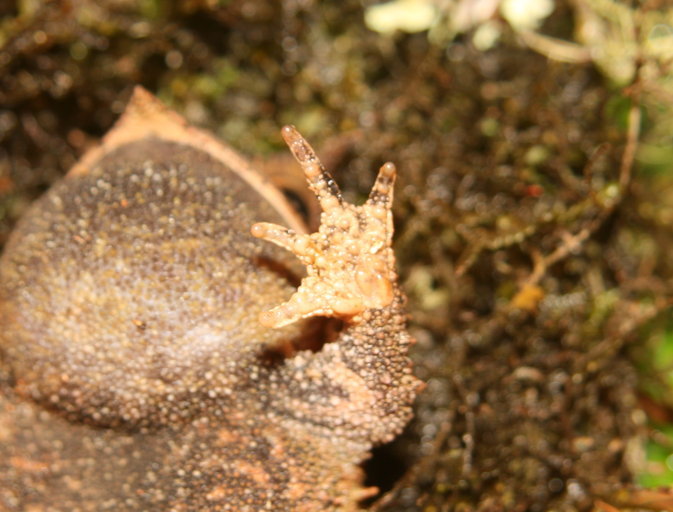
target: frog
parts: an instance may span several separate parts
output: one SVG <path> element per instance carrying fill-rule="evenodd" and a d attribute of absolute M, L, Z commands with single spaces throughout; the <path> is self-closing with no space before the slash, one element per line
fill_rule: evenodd
<path fill-rule="evenodd" d="M 311 146 L 293 126 L 282 127 L 282 135 L 322 209 L 318 230 L 312 233 L 285 195 L 232 148 L 171 110 L 138 85 L 118 122 L 97 146 L 87 151 L 65 176 L 32 205 L 18 223 L 0 257 L 0 485 L 0 511 L 320 511 L 355 511 L 378 490 L 364 484 L 363 464 L 375 446 L 394 440 L 413 415 L 413 401 L 424 384 L 414 376 L 409 350 L 415 341 L 408 331 L 405 294 L 399 284 L 392 245 L 395 165 L 384 163 L 363 205 L 349 204 Z"/>

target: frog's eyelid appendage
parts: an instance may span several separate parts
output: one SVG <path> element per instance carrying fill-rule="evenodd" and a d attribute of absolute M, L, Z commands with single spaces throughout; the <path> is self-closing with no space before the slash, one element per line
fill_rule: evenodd
<path fill-rule="evenodd" d="M 307 267 L 307 274 L 296 293 L 285 303 L 261 315 L 260 322 L 267 327 L 281 327 L 302 318 L 319 315 L 350 318 L 368 309 L 385 307 L 393 301 L 393 288 L 397 277 L 394 268 L 394 257 L 391 247 L 393 228 L 391 211 L 396 170 L 394 163 L 387 163 L 382 166 L 367 200 L 361 207 L 344 202 L 337 184 L 321 163 L 314 150 L 293 126 L 284 126 L 281 134 L 304 171 L 309 185 L 318 198 L 323 211 L 319 231 L 310 235 L 298 234 L 281 226 L 268 223 L 256 223 L 251 230 L 253 235 L 276 244 L 294 253 Z"/>

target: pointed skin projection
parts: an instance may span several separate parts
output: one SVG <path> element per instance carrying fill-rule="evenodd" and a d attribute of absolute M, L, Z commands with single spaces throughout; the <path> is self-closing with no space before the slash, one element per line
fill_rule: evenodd
<path fill-rule="evenodd" d="M 393 284 L 397 278 L 394 267 L 394 256 L 391 245 L 393 231 L 391 210 L 396 169 L 393 163 L 387 163 L 382 166 L 368 199 L 362 207 L 346 203 L 331 175 L 325 170 L 312 148 L 293 126 L 285 126 L 282 130 L 283 137 L 303 169 L 310 187 L 316 195 L 323 210 L 319 231 L 309 235 L 296 233 L 292 230 L 270 223 L 256 223 L 251 231 L 254 236 L 265 239 L 294 253 L 307 268 L 307 276 L 290 300 L 261 315 L 260 320 L 264 326 L 281 327 L 299 319 L 317 315 L 350 317 L 371 308 L 377 309 L 389 305 L 393 299 Z"/>

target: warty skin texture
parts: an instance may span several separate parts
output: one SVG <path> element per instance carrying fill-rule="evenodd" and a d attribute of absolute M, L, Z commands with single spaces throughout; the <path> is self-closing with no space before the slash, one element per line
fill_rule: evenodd
<path fill-rule="evenodd" d="M 239 163 L 200 147 L 200 131 L 192 138 L 163 136 L 168 131 L 192 130 L 142 90 L 137 92 L 111 143 L 73 171 L 33 206 L 17 227 L 0 262 L 0 511 L 176 510 L 277 511 L 357 510 L 359 501 L 375 491 L 363 488 L 360 465 L 373 445 L 391 440 L 411 417 L 411 404 L 419 385 L 412 375 L 406 350 L 412 341 L 406 331 L 403 295 L 397 285 L 393 266 L 375 274 L 390 280 L 390 303 L 341 315 L 345 325 L 337 338 L 315 351 L 300 350 L 311 332 L 305 321 L 294 321 L 281 328 L 263 327 L 258 316 L 288 300 L 302 271 L 292 254 L 248 234 L 254 221 L 286 225 L 283 209 L 268 203 L 238 171 Z M 313 235 L 319 251 L 300 290 L 332 294 L 320 277 L 328 272 L 320 267 L 347 232 L 359 236 L 354 228 L 324 216 L 320 233 Z M 157 129 L 124 137 L 137 113 L 156 115 Z M 297 146 L 292 150 L 305 167 L 310 162 L 310 146 Z M 356 224 L 367 227 L 366 210 L 353 209 Z M 374 194 L 372 207 L 389 206 L 389 198 Z M 379 243 L 367 253 L 393 258 Z M 392 230 L 388 213 L 383 223 L 388 244 Z M 324 207 L 336 202 L 316 190 Z M 302 308 L 300 318 L 317 314 Z M 359 303 L 349 295 L 346 304 Z"/>

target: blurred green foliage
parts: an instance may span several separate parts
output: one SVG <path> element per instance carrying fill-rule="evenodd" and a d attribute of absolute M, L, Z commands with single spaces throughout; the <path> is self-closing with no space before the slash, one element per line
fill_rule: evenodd
<path fill-rule="evenodd" d="M 647 464 L 645 470 L 637 476 L 637 482 L 644 487 L 651 487 L 655 488 L 665 486 L 669 487 L 673 485 L 673 425 L 665 425 L 653 426 L 660 441 L 648 440 L 645 448 L 646 452 Z"/>

